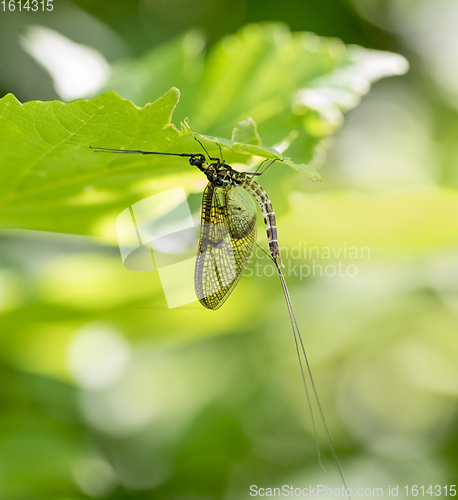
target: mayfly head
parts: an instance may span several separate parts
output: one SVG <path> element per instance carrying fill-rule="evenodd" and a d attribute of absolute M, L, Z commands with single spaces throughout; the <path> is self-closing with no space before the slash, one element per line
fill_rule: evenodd
<path fill-rule="evenodd" d="M 201 170 L 203 172 L 207 171 L 206 170 L 206 160 L 204 155 L 202 154 L 195 154 L 197 155 L 192 155 L 189 160 L 189 162 L 191 166 L 195 166 Z"/>

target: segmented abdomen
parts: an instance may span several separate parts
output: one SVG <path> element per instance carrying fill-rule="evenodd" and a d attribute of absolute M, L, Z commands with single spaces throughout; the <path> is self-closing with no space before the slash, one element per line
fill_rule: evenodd
<path fill-rule="evenodd" d="M 271 254 L 273 258 L 278 258 L 281 264 L 283 265 L 277 239 L 277 231 L 275 214 L 270 200 L 265 190 L 254 180 L 252 175 L 243 173 L 239 173 L 237 176 L 237 181 L 239 181 L 239 185 L 250 193 L 254 198 L 260 207 L 263 217 Z"/>

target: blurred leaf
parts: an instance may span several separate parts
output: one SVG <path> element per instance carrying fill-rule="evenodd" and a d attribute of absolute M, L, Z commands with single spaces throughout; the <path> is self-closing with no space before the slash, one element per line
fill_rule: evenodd
<path fill-rule="evenodd" d="M 455 189 L 445 188 L 438 189 L 416 188 L 376 197 L 349 191 L 329 191 L 316 196 L 306 196 L 302 193 L 296 192 L 292 193 L 291 202 L 295 209 L 293 214 L 282 221 L 282 232 L 285 236 L 287 246 L 293 246 L 297 233 L 296 227 L 302 227 L 308 244 L 328 246 L 345 244 L 380 249 L 396 253 L 400 250 L 421 251 L 435 251 L 440 247 L 458 244 L 458 220 L 456 216 L 458 209 L 458 193 Z M 311 214 L 305 220 L 303 214 Z"/>
<path fill-rule="evenodd" d="M 117 91 L 137 104 L 142 105 L 153 100 L 168 89 L 171 83 L 179 87 L 182 93 L 180 105 L 175 114 L 182 122 L 187 116 L 194 128 L 202 133 L 226 137 L 235 124 L 250 117 L 257 123 L 264 143 L 270 145 L 281 143 L 295 128 L 299 133 L 288 154 L 297 162 L 310 163 L 324 146 L 323 138 L 337 131 L 343 122 L 343 113 L 358 105 L 361 96 L 368 92 L 372 83 L 383 77 L 404 74 L 408 68 L 408 62 L 399 55 L 352 46 L 346 47 L 339 39 L 319 37 L 312 33 L 292 33 L 283 23 L 249 24 L 233 35 L 226 36 L 213 47 L 203 63 L 203 43 L 202 36 L 192 30 L 185 36 L 147 54 L 136 61 L 115 65 L 113 78 L 105 88 Z"/>

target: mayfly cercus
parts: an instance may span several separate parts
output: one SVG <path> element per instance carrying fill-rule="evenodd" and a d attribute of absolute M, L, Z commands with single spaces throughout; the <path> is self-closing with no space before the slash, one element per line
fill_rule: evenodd
<path fill-rule="evenodd" d="M 220 147 L 221 158 L 211 157 L 199 141 L 207 156 L 201 153 L 175 153 L 95 147 L 90 147 L 96 152 L 110 153 L 175 156 L 189 158 L 190 165 L 198 168 L 208 178 L 208 183 L 203 193 L 200 236 L 194 278 L 196 295 L 203 306 L 209 309 L 215 310 L 221 307 L 235 288 L 251 258 L 256 244 L 256 207 L 253 198 L 260 208 L 263 216 L 269 246 L 270 254 L 262 249 L 275 265 L 280 279 L 288 310 L 303 382 L 316 443 L 319 463 L 322 467 L 314 416 L 307 380 L 308 375 L 312 391 L 331 451 L 346 492 L 348 489 L 342 469 L 335 451 L 320 402 L 303 341 L 298 326 L 287 286 L 281 269 L 283 265 L 277 238 L 276 217 L 270 200 L 266 192 L 253 178 L 264 172 L 238 172 L 224 161 Z"/>

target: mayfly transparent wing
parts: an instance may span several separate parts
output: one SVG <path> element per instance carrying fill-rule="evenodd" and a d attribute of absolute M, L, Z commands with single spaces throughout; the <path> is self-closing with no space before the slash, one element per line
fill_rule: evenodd
<path fill-rule="evenodd" d="M 242 188 L 226 184 L 220 187 L 214 187 L 209 183 L 204 191 L 202 203 L 201 231 L 195 270 L 195 288 L 198 299 L 205 307 L 214 310 L 222 306 L 238 283 L 253 254 L 254 247 L 256 243 L 256 206 L 251 196 Z"/>

